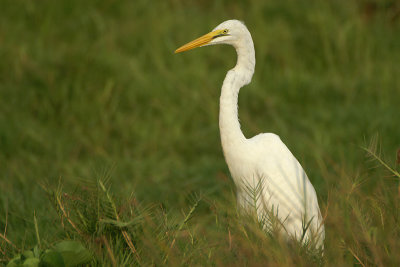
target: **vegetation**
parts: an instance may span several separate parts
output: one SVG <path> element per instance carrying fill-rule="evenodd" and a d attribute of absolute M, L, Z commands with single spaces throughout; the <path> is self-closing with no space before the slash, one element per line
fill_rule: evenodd
<path fill-rule="evenodd" d="M 5 265 L 16 256 L 19 264 L 30 256 L 37 265 L 47 251 L 60 260 L 60 242 L 74 242 L 76 249 L 91 257 L 89 265 L 100 266 L 180 266 L 294 266 L 330 265 L 337 266 L 400 266 L 400 194 L 397 152 L 400 146 L 399 108 L 400 98 L 400 6 L 397 1 L 383 0 L 241 1 L 145 1 L 77 0 L 41 1 L 1 0 L 0 39 L 0 263 Z M 287 243 L 274 233 L 266 234 L 252 218 L 240 216 L 236 210 L 234 186 L 223 158 L 218 131 L 218 99 L 224 74 L 235 64 L 234 49 L 226 47 L 214 47 L 177 55 L 172 52 L 179 46 L 207 32 L 224 20 L 232 18 L 243 20 L 251 31 L 255 44 L 257 65 L 252 83 L 241 90 L 239 103 L 242 128 L 247 138 L 263 131 L 277 133 L 301 163 L 316 188 L 326 227 L 325 251 L 323 256 L 299 244 Z M 63 258 L 66 267 L 75 264 Z"/>

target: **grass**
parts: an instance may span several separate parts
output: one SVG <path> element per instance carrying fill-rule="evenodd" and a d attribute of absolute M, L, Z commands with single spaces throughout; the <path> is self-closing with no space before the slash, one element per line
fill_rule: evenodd
<path fill-rule="evenodd" d="M 71 239 L 79 241 L 94 254 L 92 265 L 148 265 L 241 266 L 276 265 L 395 266 L 400 264 L 399 194 L 398 177 L 377 161 L 370 161 L 362 147 L 370 149 L 391 168 L 398 172 L 395 153 L 399 147 L 400 55 L 400 5 L 395 1 L 354 0 L 343 3 L 336 1 L 252 1 L 245 3 L 230 1 L 92 1 L 17 1 L 1 0 L 0 35 L 0 260 L 4 265 L 16 254 L 40 244 L 43 249 L 50 248 L 61 241 Z M 204 48 L 180 55 L 172 54 L 177 47 L 210 30 L 221 22 L 231 18 L 243 19 L 251 32 L 255 43 L 257 65 L 252 83 L 241 90 L 239 103 L 242 128 L 247 137 L 263 132 L 277 132 L 301 163 L 316 188 L 322 212 L 326 217 L 325 253 L 322 259 L 298 246 L 284 243 L 277 237 L 265 235 L 255 222 L 237 215 L 233 185 L 221 151 L 218 127 L 218 97 L 225 72 L 235 64 L 234 49 L 226 47 Z M 380 151 L 368 144 L 379 133 Z"/>

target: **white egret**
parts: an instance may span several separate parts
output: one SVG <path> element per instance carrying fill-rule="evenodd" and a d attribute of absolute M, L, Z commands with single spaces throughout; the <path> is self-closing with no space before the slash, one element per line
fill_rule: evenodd
<path fill-rule="evenodd" d="M 265 218 L 272 213 L 281 223 L 283 233 L 299 240 L 314 240 L 317 247 L 323 248 L 324 228 L 315 190 L 301 165 L 277 135 L 272 133 L 263 133 L 248 139 L 242 134 L 238 117 L 238 94 L 240 89 L 251 82 L 255 66 L 255 53 L 251 34 L 243 23 L 237 20 L 228 20 L 217 26 L 213 31 L 190 42 L 177 49 L 174 53 L 178 53 L 203 46 L 222 44 L 232 45 L 237 51 L 237 63 L 235 67 L 228 71 L 222 86 L 220 100 L 219 123 L 221 141 L 225 158 L 238 192 L 237 196 L 239 206 L 244 209 L 248 209 L 249 196 L 246 188 L 259 186 L 261 197 L 257 198 L 257 214 L 259 219 Z"/>

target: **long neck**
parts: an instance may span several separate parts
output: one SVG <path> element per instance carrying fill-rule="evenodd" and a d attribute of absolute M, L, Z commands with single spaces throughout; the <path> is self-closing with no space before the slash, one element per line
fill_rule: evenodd
<path fill-rule="evenodd" d="M 220 104 L 219 123 L 222 146 L 225 154 L 229 152 L 230 148 L 235 147 L 246 140 L 246 139 L 241 130 L 238 115 L 238 95 L 241 87 L 250 83 L 254 71 L 255 63 L 255 57 L 254 46 L 250 34 L 249 32 L 247 36 L 234 45 L 237 53 L 237 63 L 235 67 L 228 72 L 223 83 L 220 99 Z"/>

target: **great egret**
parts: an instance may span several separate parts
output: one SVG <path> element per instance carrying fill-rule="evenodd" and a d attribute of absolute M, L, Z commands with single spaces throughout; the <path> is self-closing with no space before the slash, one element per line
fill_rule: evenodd
<path fill-rule="evenodd" d="M 237 63 L 235 67 L 228 71 L 222 86 L 220 100 L 219 123 L 221 141 L 225 158 L 238 192 L 237 196 L 239 206 L 245 209 L 249 209 L 249 200 L 254 196 L 249 196 L 248 188 L 260 188 L 260 197 L 256 198 L 257 215 L 260 220 L 268 219 L 272 212 L 274 218 L 278 218 L 285 234 L 301 241 L 314 240 L 317 247 L 323 248 L 325 232 L 315 190 L 301 165 L 277 135 L 272 133 L 263 133 L 248 139 L 243 135 L 238 118 L 238 94 L 240 89 L 251 82 L 255 66 L 255 53 L 251 34 L 243 23 L 237 20 L 228 20 L 217 26 L 213 31 L 190 42 L 177 49 L 174 53 L 178 53 L 203 46 L 222 44 L 232 45 L 237 51 Z"/>

